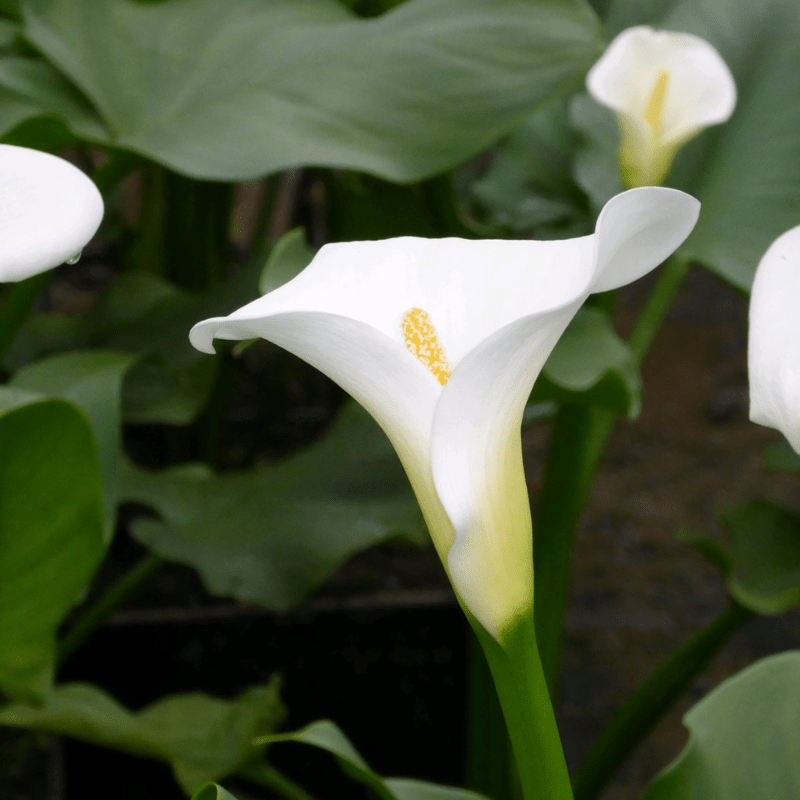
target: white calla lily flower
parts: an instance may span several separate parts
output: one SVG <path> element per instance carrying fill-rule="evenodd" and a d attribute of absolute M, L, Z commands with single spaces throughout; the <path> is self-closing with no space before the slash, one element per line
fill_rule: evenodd
<path fill-rule="evenodd" d="M 189 337 L 196 348 L 213 354 L 213 337 L 234 340 L 263 337 L 296 354 L 335 380 L 373 415 L 396 448 L 419 501 L 435 545 L 463 604 L 499 642 L 518 616 L 532 610 L 533 592 L 531 516 L 522 462 L 520 430 L 522 415 L 532 385 L 564 329 L 590 293 L 609 290 L 634 280 L 658 265 L 680 245 L 694 226 L 700 209 L 697 200 L 674 189 L 644 188 L 617 195 L 603 209 L 593 235 L 562 241 L 482 241 L 406 238 L 325 245 L 304 272 L 281 287 L 227 316 L 195 324 Z"/>
<path fill-rule="evenodd" d="M 776 429 L 783 433 L 793 448 L 800 454 L 800 314 L 797 307 L 800 302 L 800 225 L 781 235 L 769 248 L 758 266 L 751 294 L 749 321 L 748 365 L 750 394 L 750 417 L 753 422 Z"/>
<path fill-rule="evenodd" d="M 20 281 L 58 265 L 78 255 L 97 230 L 103 215 L 103 201 L 95 185 L 82 171 L 63 159 L 40 151 L 9 145 L 0 145 L 0 282 Z"/>
<path fill-rule="evenodd" d="M 621 132 L 620 165 L 624 183 L 628 186 L 659 185 L 666 176 L 678 148 L 705 127 L 726 121 L 731 115 L 736 103 L 736 87 L 729 69 L 715 48 L 705 40 L 692 34 L 657 31 L 645 25 L 626 29 L 615 38 L 587 76 L 587 90 L 599 102 L 617 112 Z"/>

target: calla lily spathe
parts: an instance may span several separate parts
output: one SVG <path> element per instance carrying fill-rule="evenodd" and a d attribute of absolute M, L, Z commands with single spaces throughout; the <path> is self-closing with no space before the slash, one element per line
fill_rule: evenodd
<path fill-rule="evenodd" d="M 750 417 L 753 422 L 782 431 L 795 451 L 800 452 L 800 225 L 781 235 L 769 248 L 758 266 L 751 294 L 749 321 L 748 365 L 750 394 Z"/>
<path fill-rule="evenodd" d="M 620 165 L 624 183 L 628 186 L 659 185 L 666 176 L 678 148 L 706 126 L 727 121 L 736 104 L 736 87 L 729 69 L 715 48 L 705 40 L 692 34 L 657 31 L 645 25 L 626 29 L 615 38 L 587 75 L 587 88 L 594 99 L 617 112 L 621 132 Z"/>
<path fill-rule="evenodd" d="M 52 155 L 31 149 L 8 145 L 0 145 L 0 282 L 19 281 L 58 265 L 78 254 L 95 233 L 103 216 L 103 203 L 99 191 L 86 175 L 67 161 Z"/>
<path fill-rule="evenodd" d="M 212 353 L 214 337 L 233 340 L 263 337 L 298 355 L 334 379 L 373 415 L 396 448 L 419 501 L 435 545 L 463 604 L 499 642 L 518 616 L 531 611 L 533 598 L 531 518 L 521 456 L 520 426 L 524 407 L 535 379 L 566 326 L 590 293 L 609 290 L 635 280 L 665 259 L 684 240 L 696 222 L 700 203 L 677 190 L 649 188 L 629 191 L 613 198 L 603 209 L 593 235 L 562 241 L 479 241 L 407 238 L 326 245 L 297 278 L 226 317 L 205 320 L 191 329 L 191 342 L 201 351 Z"/>

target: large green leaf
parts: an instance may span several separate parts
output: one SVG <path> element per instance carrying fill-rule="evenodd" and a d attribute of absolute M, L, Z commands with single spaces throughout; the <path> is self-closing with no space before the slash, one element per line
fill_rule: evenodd
<path fill-rule="evenodd" d="M 93 140 L 104 140 L 107 134 L 97 119 L 91 106 L 57 70 L 41 60 L 12 55 L 0 58 L 0 105 L 2 109 L 0 120 L 0 135 L 4 136 L 19 124 L 37 117 L 50 116 L 63 119 L 76 135 Z"/>
<path fill-rule="evenodd" d="M 48 694 L 41 705 L 34 706 L 15 703 L 0 709 L 0 724 L 9 725 L 65 735 L 95 744 L 167 762 L 171 765 L 177 780 L 189 795 L 205 782 L 222 779 L 259 754 L 263 748 L 253 743 L 254 739 L 274 730 L 285 714 L 278 693 L 278 682 L 274 679 L 269 685 L 249 688 L 235 699 L 226 701 L 198 692 L 167 697 L 137 712 L 131 712 L 94 685 L 75 683 L 58 686 Z"/>
<path fill-rule="evenodd" d="M 123 378 L 135 359 L 128 354 L 103 351 L 78 351 L 48 357 L 26 367 L 16 373 L 10 385 L 17 388 L 67 400 L 83 410 L 91 425 L 99 453 L 103 473 L 105 501 L 105 535 L 110 539 L 114 529 L 119 491 L 119 471 L 121 455 L 121 391 Z"/>
<path fill-rule="evenodd" d="M 352 778 L 370 787 L 383 800 L 487 800 L 484 796 L 468 790 L 434 784 L 418 780 L 398 778 L 382 778 L 370 768 L 341 730 L 331 720 L 319 720 L 294 733 L 281 734 L 264 737 L 261 741 L 269 744 L 289 741 L 310 745 L 325 750 L 335 756 L 346 773 Z"/>
<path fill-rule="evenodd" d="M 765 499 L 753 499 L 720 514 L 720 520 L 730 536 L 732 548 L 732 568 L 728 575 L 728 587 L 733 597 L 742 605 L 757 613 L 766 614 L 782 613 L 800 604 L 800 515 Z"/>
<path fill-rule="evenodd" d="M 800 651 L 792 651 L 763 659 L 722 684 L 687 713 L 683 720 L 690 732 L 690 740 L 683 752 L 646 790 L 642 800 L 787 800 L 800 796 L 800 668 Z"/>
<path fill-rule="evenodd" d="M 109 133 L 101 140 L 141 153 L 187 175 L 224 180 L 246 179 L 301 165 L 324 165 L 357 169 L 401 181 L 412 181 L 440 172 L 464 160 L 519 124 L 538 104 L 575 85 L 602 51 L 597 20 L 588 3 L 576 0 L 411 0 L 376 19 L 358 19 L 336 0 L 227 0 L 167 0 L 155 4 L 122 0 L 29 0 L 23 3 L 25 35 L 93 102 Z"/>
<path fill-rule="evenodd" d="M 414 497 L 394 451 L 375 423 L 359 406 L 351 403 L 320 442 L 272 467 L 216 477 L 203 464 L 185 465 L 154 473 L 131 467 L 126 474 L 125 498 L 157 509 L 161 520 L 142 519 L 133 523 L 132 535 L 163 558 L 196 567 L 210 592 L 259 603 L 271 609 L 284 610 L 300 602 L 346 558 L 368 547 L 402 534 L 424 542 L 424 525 Z"/>
<path fill-rule="evenodd" d="M 33 701 L 41 698 L 53 682 L 56 631 L 77 600 L 103 557 L 103 496 L 100 466 L 90 424 L 76 407 L 62 400 L 44 399 L 15 390 L 0 388 L 0 690 L 11 697 Z"/>
<path fill-rule="evenodd" d="M 800 28 L 800 5 L 794 0 L 767 0 L 757 5 L 744 0 L 668 0 L 646 3 L 637 0 L 622 0 L 613 4 L 612 29 L 645 22 L 667 30 L 692 32 L 713 43 L 729 66 L 737 83 L 738 102 L 730 121 L 707 130 L 680 151 L 665 184 L 688 191 L 703 202 L 698 224 L 681 250 L 683 257 L 700 261 L 739 288 L 749 290 L 756 266 L 769 245 L 777 236 L 800 221 L 800 73 L 800 48 L 796 33 Z M 582 133 L 595 140 L 609 130 L 610 111 L 599 110 L 588 118 L 585 109 L 578 112 Z M 595 200 L 603 200 L 596 191 L 602 182 L 595 179 Z M 609 146 L 594 145 L 606 153 Z M 596 121 L 604 115 L 606 123 Z"/>

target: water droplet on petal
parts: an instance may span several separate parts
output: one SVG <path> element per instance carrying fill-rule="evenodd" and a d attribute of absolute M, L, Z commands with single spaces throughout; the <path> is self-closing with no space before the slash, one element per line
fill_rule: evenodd
<path fill-rule="evenodd" d="M 77 263 L 81 257 L 82 253 L 82 249 L 67 259 L 65 263 L 71 265 L 73 265 Z"/>

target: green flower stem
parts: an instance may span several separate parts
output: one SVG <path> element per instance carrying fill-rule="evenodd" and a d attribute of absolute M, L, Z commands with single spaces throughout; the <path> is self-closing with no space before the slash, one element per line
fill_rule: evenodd
<path fill-rule="evenodd" d="M 29 315 L 35 303 L 51 276 L 47 271 L 13 284 L 0 304 L 0 366 L 2 365 L 8 353 L 10 347 L 18 331 Z"/>
<path fill-rule="evenodd" d="M 597 447 L 596 438 L 601 421 L 609 415 L 590 406 L 566 403 L 560 407 L 554 419 L 542 486 L 535 511 L 534 521 L 535 611 L 536 633 L 544 674 L 552 697 L 556 697 L 564 618 L 568 596 L 573 542 L 603 447 Z"/>
<path fill-rule="evenodd" d="M 673 257 L 662 267 L 657 281 L 638 317 L 628 339 L 628 343 L 638 363 L 642 363 L 667 313 L 671 307 L 680 288 L 690 269 L 690 263 Z"/>
<path fill-rule="evenodd" d="M 534 523 L 535 603 L 537 637 L 544 671 L 552 696 L 556 694 L 574 538 L 599 464 L 616 422 L 616 416 L 608 411 L 575 404 L 564 404 L 554 419 L 550 446 L 541 489 L 537 499 Z M 672 258 L 662 267 L 659 277 L 630 334 L 629 344 L 637 363 L 641 364 L 689 269 L 689 263 Z"/>
<path fill-rule="evenodd" d="M 574 777 L 573 784 L 575 800 L 590 800 L 596 798 L 625 762 L 636 747 L 652 730 L 677 699 L 681 696 L 749 616 L 751 612 L 732 601 L 730 606 L 708 625 L 694 634 L 690 639 L 675 651 L 647 678 L 618 710 L 590 748 Z"/>
<path fill-rule="evenodd" d="M 152 554 L 145 557 L 111 586 L 90 606 L 80 615 L 58 645 L 58 663 L 62 664 L 106 619 L 110 615 L 141 589 L 148 580 L 161 569 L 166 562 L 158 556 Z"/>
<path fill-rule="evenodd" d="M 489 667 L 480 644 L 472 631 L 468 631 L 469 662 L 466 731 L 466 765 L 465 786 L 495 800 L 514 800 L 518 797 L 516 767 L 503 714 Z"/>
<path fill-rule="evenodd" d="M 313 796 L 267 762 L 257 762 L 248 765 L 239 770 L 237 774 L 246 779 L 262 787 L 270 789 L 287 800 L 314 800 Z"/>
<path fill-rule="evenodd" d="M 491 672 L 506 722 L 519 773 L 520 782 L 525 800 L 572 800 L 572 790 L 554 714 L 536 645 L 534 624 L 532 614 L 518 619 L 512 628 L 504 633 L 502 646 L 484 630 L 470 614 L 466 612 L 484 651 Z"/>

